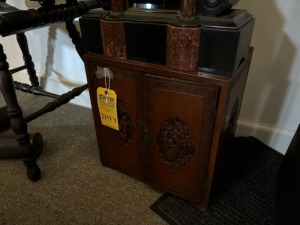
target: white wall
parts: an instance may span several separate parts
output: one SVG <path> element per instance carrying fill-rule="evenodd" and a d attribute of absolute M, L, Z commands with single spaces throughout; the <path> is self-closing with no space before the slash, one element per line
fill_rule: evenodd
<path fill-rule="evenodd" d="M 284 154 L 300 121 L 300 88 L 299 90 L 300 79 L 299 75 L 300 69 L 300 16 L 299 12 L 300 8 L 300 0 L 289 0 L 285 1 L 277 0 L 241 0 L 235 8 L 242 8 L 246 9 L 255 17 L 256 22 L 251 45 L 255 47 L 254 54 L 245 92 L 236 135 L 253 135 L 277 150 Z"/>
<path fill-rule="evenodd" d="M 252 135 L 284 154 L 300 120 L 300 90 L 299 86 L 300 80 L 299 76 L 300 66 L 300 13 L 300 0 L 295 0 L 241 0 L 234 8 L 246 9 L 255 17 L 256 22 L 251 44 L 255 49 L 244 97 L 236 134 L 246 136 Z M 42 80 L 46 90 L 61 93 L 86 82 L 84 67 L 83 63 L 77 54 L 62 24 L 27 32 L 28 41 L 38 74 L 42 75 Z M 18 48 L 15 44 L 14 36 L 0 39 L 4 47 L 11 67 L 16 67 L 23 62 Z M 7 3 L 14 5 L 19 8 L 23 9 L 40 6 L 36 2 L 15 0 L 7 0 Z M 85 93 L 71 102 L 90 107 L 89 94 Z M 26 76 L 25 72 L 17 74 L 17 79 L 23 80 Z"/>

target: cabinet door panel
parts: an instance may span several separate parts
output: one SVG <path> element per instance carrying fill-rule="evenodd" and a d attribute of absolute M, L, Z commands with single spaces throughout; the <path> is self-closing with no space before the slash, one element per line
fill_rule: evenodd
<path fill-rule="evenodd" d="M 213 114 L 216 103 L 218 91 L 217 87 L 203 85 L 171 79 L 158 79 L 149 75 L 144 82 L 144 87 L 146 116 L 146 120 L 149 127 L 151 142 L 149 142 L 147 153 L 147 177 L 150 183 L 160 188 L 188 198 L 199 199 L 202 186 L 205 184 L 208 160 L 214 119 Z"/>
<path fill-rule="evenodd" d="M 116 92 L 118 101 L 117 100 L 118 118 L 120 130 L 118 131 L 102 125 L 101 123 L 99 111 L 97 107 L 96 96 L 96 92 L 92 93 L 94 96 L 96 104 L 93 104 L 93 109 L 100 154 L 101 160 L 103 165 L 111 167 L 141 179 L 145 179 L 145 156 L 141 149 L 138 129 L 138 122 L 142 121 L 141 90 L 141 80 L 140 75 L 120 70 L 112 69 L 113 73 L 113 79 L 110 80 L 110 88 Z M 95 74 L 93 81 L 94 91 L 99 87 L 105 87 L 105 79 L 103 78 L 98 79 Z M 106 82 L 108 86 L 108 78 Z"/>

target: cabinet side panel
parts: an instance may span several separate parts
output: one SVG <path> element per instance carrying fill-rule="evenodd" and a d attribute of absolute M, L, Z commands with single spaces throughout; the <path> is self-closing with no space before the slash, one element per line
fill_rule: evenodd
<path fill-rule="evenodd" d="M 217 159 L 217 162 L 215 168 L 216 172 L 215 179 L 222 175 L 222 168 L 224 161 L 225 156 L 226 157 L 227 153 L 225 152 L 230 151 L 232 140 L 234 136 L 241 107 L 246 83 L 248 75 L 250 64 L 250 60 L 248 60 L 239 71 L 238 75 L 232 79 L 227 99 L 227 103 L 225 116 L 222 129 L 222 132 L 220 136 L 220 141 Z"/>

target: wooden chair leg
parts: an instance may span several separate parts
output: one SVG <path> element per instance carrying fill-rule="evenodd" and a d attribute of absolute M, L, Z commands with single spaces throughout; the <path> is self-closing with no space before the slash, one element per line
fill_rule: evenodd
<path fill-rule="evenodd" d="M 34 66 L 34 64 L 32 60 L 32 57 L 29 51 L 27 39 L 24 33 L 19 33 L 17 34 L 16 35 L 17 41 L 19 45 L 23 55 L 23 59 L 25 63 L 25 67 L 27 68 L 27 72 L 29 76 L 30 81 L 32 86 L 39 86 L 38 76 L 37 78 L 36 73 Z"/>
<path fill-rule="evenodd" d="M 16 141 L 15 137 L 11 135 L 1 135 L 0 138 L 0 158 L 3 159 L 18 159 L 22 158 L 22 156 L 20 150 L 20 146 Z M 40 133 L 36 133 L 33 135 L 31 135 L 31 142 L 33 146 L 35 157 L 38 158 L 41 154 L 43 150 L 44 144 L 44 142 L 41 134 Z"/>
<path fill-rule="evenodd" d="M 1 107 L 0 110 L 0 132 L 9 128 L 10 126 L 10 119 L 7 114 L 7 107 L 5 106 L 3 107 Z"/>
<path fill-rule="evenodd" d="M 3 47 L 0 43 L 0 89 L 6 103 L 7 109 L 7 114 L 10 119 L 10 124 L 11 128 L 15 134 L 17 142 L 20 146 L 20 152 L 22 156 L 23 161 L 27 168 L 27 177 L 33 181 L 36 181 L 40 179 L 41 172 L 36 162 L 36 157 L 34 153 L 33 147 L 30 141 L 30 136 L 27 131 L 27 123 L 23 117 L 21 108 L 18 103 L 15 90 L 12 76 L 8 69 L 9 69 L 9 65 L 6 60 L 7 58 L 3 50 Z"/>

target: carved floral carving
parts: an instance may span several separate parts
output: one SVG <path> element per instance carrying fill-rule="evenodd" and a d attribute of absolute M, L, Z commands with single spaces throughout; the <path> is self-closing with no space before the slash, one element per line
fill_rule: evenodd
<path fill-rule="evenodd" d="M 157 142 L 160 148 L 159 151 L 162 159 L 171 169 L 178 170 L 185 166 L 191 159 L 194 154 L 195 150 L 189 134 L 189 132 L 183 121 L 176 117 L 171 117 L 166 120 L 163 124 L 157 137 Z"/>

